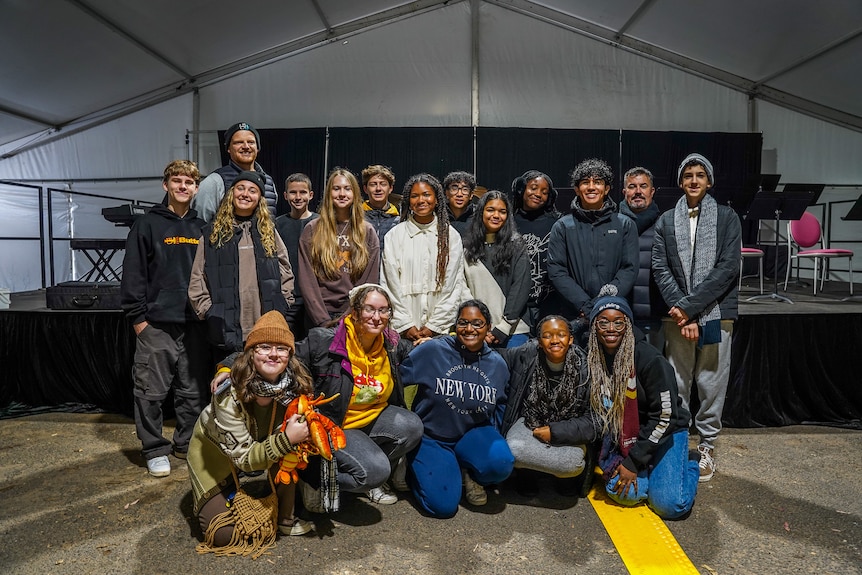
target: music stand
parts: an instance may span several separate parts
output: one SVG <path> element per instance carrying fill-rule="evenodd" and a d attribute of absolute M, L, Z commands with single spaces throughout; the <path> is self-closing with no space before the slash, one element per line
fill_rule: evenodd
<path fill-rule="evenodd" d="M 845 216 L 841 216 L 841 220 L 846 221 L 857 221 L 862 220 L 862 195 L 860 195 Z"/>
<path fill-rule="evenodd" d="M 788 192 L 775 192 L 759 191 L 754 197 L 746 217 L 762 220 L 774 218 L 775 226 L 775 273 L 773 273 L 774 287 L 773 293 L 754 296 L 747 299 L 748 303 L 762 299 L 768 299 L 793 304 L 794 302 L 789 298 L 778 294 L 778 276 L 777 272 L 778 266 L 779 232 L 781 220 L 798 220 L 804 214 L 814 195 L 812 191 Z"/>
<path fill-rule="evenodd" d="M 818 202 L 821 195 L 825 188 L 825 184 L 810 184 L 786 183 L 783 188 L 783 192 L 804 192 L 806 191 L 814 193 L 809 205 L 814 205 Z"/>

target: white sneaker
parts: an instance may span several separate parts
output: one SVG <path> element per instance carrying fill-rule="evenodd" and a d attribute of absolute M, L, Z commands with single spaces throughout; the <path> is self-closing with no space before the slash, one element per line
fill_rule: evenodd
<path fill-rule="evenodd" d="M 712 479 L 716 469 L 716 466 L 714 458 L 714 450 L 703 445 L 699 445 L 698 450 L 700 453 L 700 459 L 699 463 L 700 473 L 699 482 L 706 482 Z"/>
<path fill-rule="evenodd" d="M 409 491 L 409 486 L 406 479 L 407 465 L 406 457 L 401 457 L 396 464 L 391 476 L 390 481 L 392 488 L 397 491 L 404 492 Z"/>
<path fill-rule="evenodd" d="M 462 476 L 466 499 L 471 505 L 478 506 L 484 506 L 487 502 L 487 494 L 483 486 L 474 481 L 466 470 L 462 470 Z"/>
<path fill-rule="evenodd" d="M 171 467 L 169 459 L 167 456 L 161 456 L 146 460 L 147 468 L 150 475 L 156 477 L 164 477 L 169 475 L 171 471 Z"/>
<path fill-rule="evenodd" d="M 383 505 L 389 505 L 397 503 L 398 497 L 390 492 L 387 485 L 385 484 L 381 486 L 370 490 L 366 494 L 369 500 L 375 503 Z"/>
<path fill-rule="evenodd" d="M 303 520 L 299 518 L 294 518 L 290 524 L 279 524 L 279 531 L 282 535 L 291 536 L 302 536 L 314 530 L 314 525 L 312 522 Z"/>

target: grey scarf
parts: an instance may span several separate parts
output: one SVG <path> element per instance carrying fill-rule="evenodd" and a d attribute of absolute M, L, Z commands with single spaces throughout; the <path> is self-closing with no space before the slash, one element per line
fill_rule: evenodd
<path fill-rule="evenodd" d="M 684 288 L 685 294 L 690 294 L 693 288 L 703 282 L 715 266 L 717 254 L 717 222 L 718 206 L 713 197 L 707 194 L 702 199 L 699 206 L 699 216 L 695 240 L 694 253 L 692 254 L 688 204 L 684 195 L 677 203 L 674 212 L 674 227 L 677 240 L 677 248 L 685 276 L 686 284 Z M 717 300 L 709 303 L 697 319 L 698 325 L 703 326 L 709 321 L 721 319 L 721 312 Z"/>

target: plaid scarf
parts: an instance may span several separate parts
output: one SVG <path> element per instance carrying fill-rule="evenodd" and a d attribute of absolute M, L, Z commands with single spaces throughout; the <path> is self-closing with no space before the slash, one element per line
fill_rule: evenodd
<path fill-rule="evenodd" d="M 286 368 L 276 383 L 271 383 L 257 376 L 252 379 L 248 384 L 248 388 L 250 392 L 259 397 L 271 397 L 283 405 L 289 404 L 297 395 L 293 390 L 293 380 L 291 371 Z"/>
<path fill-rule="evenodd" d="M 529 429 L 534 429 L 552 423 L 570 419 L 578 415 L 582 409 L 582 402 L 578 401 L 577 391 L 579 387 L 588 383 L 579 380 L 579 365 L 573 347 L 569 346 L 566 356 L 563 371 L 557 374 L 550 371 L 544 353 L 540 353 L 527 396 L 524 403 L 523 413 L 525 420 L 525 426 Z"/>

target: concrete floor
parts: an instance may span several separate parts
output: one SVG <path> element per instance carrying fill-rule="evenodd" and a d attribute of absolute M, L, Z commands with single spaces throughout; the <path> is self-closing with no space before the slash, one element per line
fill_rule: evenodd
<path fill-rule="evenodd" d="M 507 482 L 484 508 L 462 507 L 452 520 L 434 520 L 417 513 L 408 497 L 391 506 L 376 506 L 361 498 L 345 500 L 344 509 L 333 517 L 313 516 L 318 530 L 314 536 L 280 539 L 274 550 L 257 560 L 197 555 L 186 463 L 172 458 L 173 474 L 160 480 L 146 475 L 132 421 L 120 416 L 50 413 L 0 421 L 0 574 L 161 574 L 270 573 L 340 574 L 623 574 L 628 572 L 588 501 L 557 496 L 549 484 L 536 499 L 521 498 Z M 717 448 L 719 471 L 711 482 L 702 484 L 693 513 L 687 518 L 667 525 L 701 574 L 861 574 L 862 565 L 862 432 L 814 426 L 764 429 L 725 429 Z"/>

